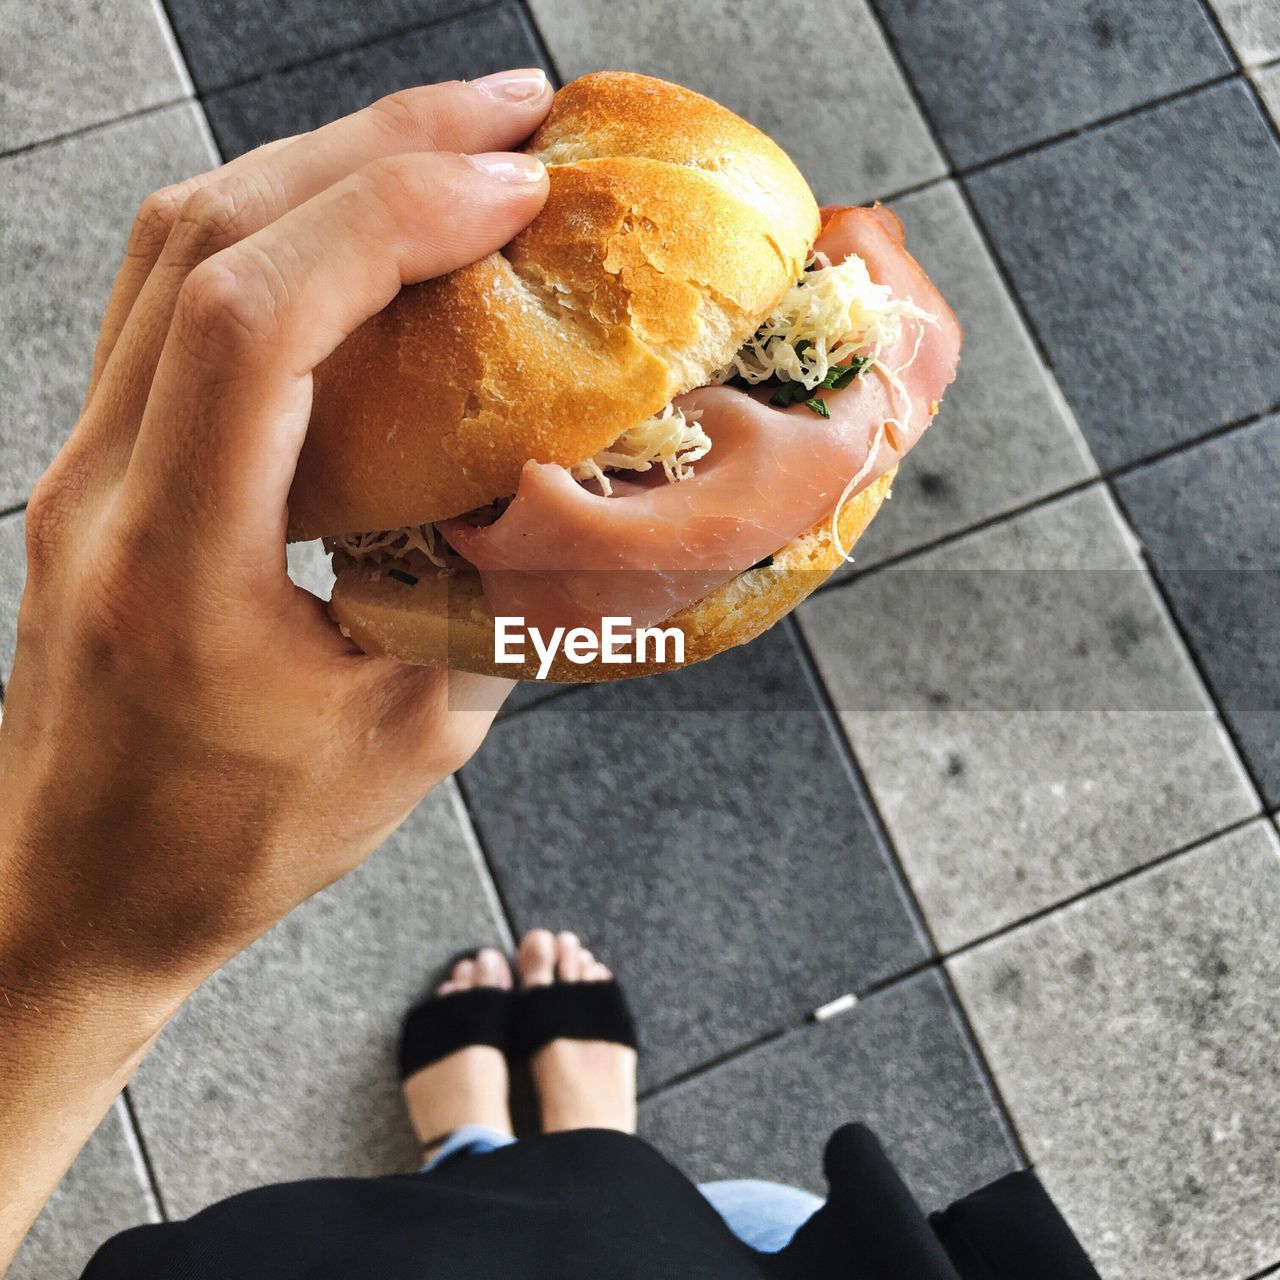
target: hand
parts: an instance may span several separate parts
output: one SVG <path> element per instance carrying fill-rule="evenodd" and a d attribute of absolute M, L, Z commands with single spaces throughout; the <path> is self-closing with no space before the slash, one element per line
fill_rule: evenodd
<path fill-rule="evenodd" d="M 18 1162 L 9 1127 L 0 1130 L 0 1186 L 29 1182 L 32 1167 L 59 1174 L 165 1018 L 201 980 L 298 903 L 357 865 L 432 787 L 473 753 L 510 685 L 368 658 L 343 638 L 320 603 L 285 575 L 286 497 L 309 415 L 313 367 L 406 284 L 442 274 L 501 247 L 536 215 L 548 192 L 543 167 L 520 155 L 473 156 L 513 147 L 536 128 L 552 98 L 541 72 L 405 91 L 313 133 L 269 144 L 213 172 L 149 196 L 140 209 L 104 321 L 87 398 L 71 437 L 36 487 L 27 510 L 28 577 L 0 739 L 0 1092 L 22 1076 L 23 1031 L 88 1018 L 111 1046 L 62 1080 L 61 1101 L 25 1098 L 26 1108 L 78 1106 L 88 1125 L 68 1152 L 66 1114 Z"/>

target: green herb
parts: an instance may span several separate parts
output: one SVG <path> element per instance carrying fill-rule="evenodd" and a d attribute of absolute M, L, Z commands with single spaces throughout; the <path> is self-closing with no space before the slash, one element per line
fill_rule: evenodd
<path fill-rule="evenodd" d="M 399 569 L 393 568 L 388 570 L 388 576 L 409 586 L 415 586 L 419 581 L 417 577 Z"/>

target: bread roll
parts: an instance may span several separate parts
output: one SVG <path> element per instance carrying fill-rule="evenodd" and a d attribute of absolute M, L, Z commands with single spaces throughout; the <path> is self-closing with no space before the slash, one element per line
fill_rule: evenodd
<path fill-rule="evenodd" d="M 311 421 L 290 497 L 290 534 L 294 539 L 396 528 L 455 516 L 512 493 L 527 459 L 573 466 L 723 366 L 799 275 L 819 228 L 819 210 L 802 176 L 777 144 L 725 108 L 687 89 L 638 75 L 614 72 L 585 76 L 557 93 L 549 117 L 526 148 L 549 165 L 550 195 L 541 215 L 505 249 L 438 280 L 405 288 L 389 306 L 355 332 L 317 369 Z"/>

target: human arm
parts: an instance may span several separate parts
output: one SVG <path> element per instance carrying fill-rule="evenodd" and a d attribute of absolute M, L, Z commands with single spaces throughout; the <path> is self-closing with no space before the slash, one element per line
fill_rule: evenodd
<path fill-rule="evenodd" d="M 503 96 L 502 86 L 444 85 L 409 91 L 311 134 L 273 144 L 145 201 L 107 311 L 86 402 L 70 438 L 34 491 L 27 512 L 28 575 L 0 743 L 0 1265 L 5 1265 L 55 1184 L 171 1014 L 201 981 L 293 907 L 358 864 L 439 780 L 458 767 L 481 741 L 507 685 L 365 657 L 340 635 L 318 600 L 288 582 L 284 550 L 287 492 L 309 412 L 312 368 L 404 284 L 440 274 L 502 246 L 536 214 L 546 196 L 546 175 L 510 156 L 485 169 L 461 155 L 509 149 L 533 130 L 550 104 L 549 88 L 526 76 L 524 97 Z"/>

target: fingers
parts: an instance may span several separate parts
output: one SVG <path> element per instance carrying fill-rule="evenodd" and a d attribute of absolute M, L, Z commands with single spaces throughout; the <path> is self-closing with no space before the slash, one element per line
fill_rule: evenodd
<path fill-rule="evenodd" d="M 296 138 L 290 137 L 270 142 L 215 169 L 153 192 L 144 199 L 135 217 L 126 246 L 124 259 L 119 269 L 108 301 L 95 352 L 85 403 L 92 399 L 101 377 L 135 303 L 163 250 L 186 201 L 195 191 L 254 165 L 260 165 L 269 157 L 293 143 Z"/>
<path fill-rule="evenodd" d="M 104 326 L 104 348 L 95 359 L 95 368 L 117 349 L 121 357 L 112 364 L 105 392 L 111 413 L 104 417 L 104 436 L 114 424 L 124 423 L 131 442 L 183 282 L 196 264 L 252 234 L 374 159 L 415 151 L 484 152 L 506 150 L 526 138 L 546 114 L 553 93 L 543 71 L 535 68 L 505 72 L 472 83 L 456 82 L 405 89 L 316 131 L 258 149 L 205 176 L 149 196 L 139 213 L 126 262 Z"/>
<path fill-rule="evenodd" d="M 255 559 L 278 574 L 286 498 L 310 410 L 311 371 L 346 335 L 389 302 L 402 285 L 446 273 L 501 247 L 534 217 L 547 197 L 547 177 L 540 163 L 519 154 L 473 157 L 427 152 L 377 160 L 194 268 L 182 284 L 128 471 L 129 499 L 145 521 L 161 517 L 174 538 L 206 551 L 230 553 L 239 572 Z"/>

